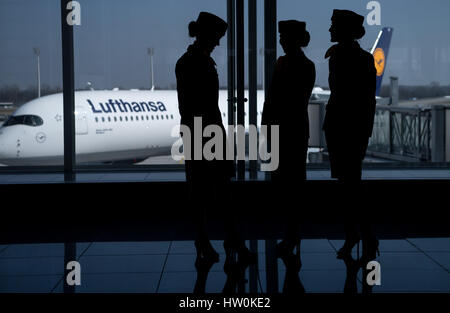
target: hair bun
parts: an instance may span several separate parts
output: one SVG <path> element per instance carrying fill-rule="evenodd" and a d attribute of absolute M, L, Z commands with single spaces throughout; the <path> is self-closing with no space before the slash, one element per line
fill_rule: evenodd
<path fill-rule="evenodd" d="M 359 40 L 360 39 L 365 35 L 365 29 L 362 25 L 355 33 L 355 39 Z"/>
<path fill-rule="evenodd" d="M 301 39 L 300 46 L 303 47 L 307 47 L 310 41 L 310 33 L 307 31 L 306 30 L 303 34 L 302 38 Z"/>
<path fill-rule="evenodd" d="M 198 23 L 195 21 L 191 21 L 188 26 L 189 34 L 190 37 L 196 37 L 198 34 Z"/>

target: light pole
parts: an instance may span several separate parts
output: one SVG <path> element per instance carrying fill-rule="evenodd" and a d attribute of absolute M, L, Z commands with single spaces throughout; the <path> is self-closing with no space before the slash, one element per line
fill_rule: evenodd
<path fill-rule="evenodd" d="M 34 48 L 33 49 L 34 53 L 37 57 L 37 71 L 38 89 L 38 98 L 42 97 L 41 96 L 40 72 L 40 49 L 36 47 Z"/>
<path fill-rule="evenodd" d="M 150 57 L 151 73 L 151 90 L 153 91 L 155 87 L 154 82 L 154 77 L 153 62 L 154 48 L 147 48 L 147 52 Z"/>

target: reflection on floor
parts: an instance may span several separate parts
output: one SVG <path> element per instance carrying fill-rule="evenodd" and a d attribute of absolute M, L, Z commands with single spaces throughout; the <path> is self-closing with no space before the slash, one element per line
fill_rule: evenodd
<path fill-rule="evenodd" d="M 170 242 L 98 242 L 77 244 L 77 256 L 81 266 L 81 286 L 76 286 L 76 292 L 149 292 L 154 293 L 181 292 L 192 293 L 196 275 L 194 266 L 195 256 L 195 249 L 192 241 L 174 241 Z M 373 292 L 450 292 L 450 238 L 413 238 L 415 239 L 380 240 L 380 255 L 377 260 L 381 265 L 381 285 L 374 287 Z M 0 246 L 0 292 L 63 292 L 64 244 L 22 244 Z M 336 260 L 336 250 L 340 248 L 343 242 L 339 240 L 315 239 L 302 240 L 301 251 L 302 267 L 300 273 L 300 278 L 307 292 L 326 292 L 339 293 L 343 291 L 345 275 L 345 266 L 342 260 Z M 224 251 L 221 241 L 213 241 L 213 245 L 220 254 L 220 262 L 214 265 L 208 277 L 206 291 L 212 293 L 221 292 L 227 276 L 223 273 Z M 266 292 L 264 241 L 259 240 L 258 244 L 259 262 L 259 277 L 258 292 Z M 282 289 L 285 270 L 283 263 L 279 260 L 278 265 L 279 290 Z M 359 274 L 358 287 L 361 291 L 361 274 Z"/>
<path fill-rule="evenodd" d="M 116 172 L 106 173 L 102 172 L 96 173 L 78 173 L 76 176 L 76 182 L 81 183 L 127 182 L 160 182 L 185 181 L 185 171 L 152 171 L 150 172 Z M 397 169 L 399 170 L 390 169 L 384 170 L 379 169 L 375 170 L 363 170 L 363 179 L 368 180 L 394 180 L 434 179 L 446 179 L 450 178 L 450 170 L 442 169 Z M 0 184 L 33 184 L 64 183 L 64 174 L 8 174 L 4 173 L 0 175 Z M 308 180 L 330 180 L 330 170 L 309 170 L 307 173 Z M 265 180 L 265 172 L 258 172 L 258 180 Z M 247 180 L 249 178 L 247 172 Z"/>

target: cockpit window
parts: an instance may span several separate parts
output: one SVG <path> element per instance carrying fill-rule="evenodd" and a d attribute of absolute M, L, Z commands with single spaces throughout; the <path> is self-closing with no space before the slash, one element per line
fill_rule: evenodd
<path fill-rule="evenodd" d="M 38 126 L 43 125 L 43 121 L 41 117 L 34 115 L 20 115 L 16 116 L 10 116 L 8 120 L 3 124 L 3 127 L 11 126 L 16 125 L 25 125 L 34 127 Z"/>

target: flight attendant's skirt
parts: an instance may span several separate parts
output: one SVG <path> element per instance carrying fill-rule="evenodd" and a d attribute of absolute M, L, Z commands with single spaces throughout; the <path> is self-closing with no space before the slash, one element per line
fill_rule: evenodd
<path fill-rule="evenodd" d="M 189 196 L 191 205 L 195 207 L 202 207 L 203 209 L 225 207 L 229 206 L 229 204 L 231 197 L 230 185 L 231 177 L 234 176 L 234 165 L 232 160 L 208 160 L 203 157 L 201 160 L 185 160 L 185 169 L 187 185 L 189 189 Z M 223 152 L 227 149 L 225 142 Z M 195 148 L 195 142 L 191 145 Z"/>
<path fill-rule="evenodd" d="M 331 178 L 336 178 L 342 181 L 360 181 L 362 173 L 362 163 L 365 156 L 368 144 L 368 137 L 362 138 L 358 136 L 347 136 L 349 135 L 338 132 L 325 131 L 325 135 L 329 157 L 331 173 Z"/>

